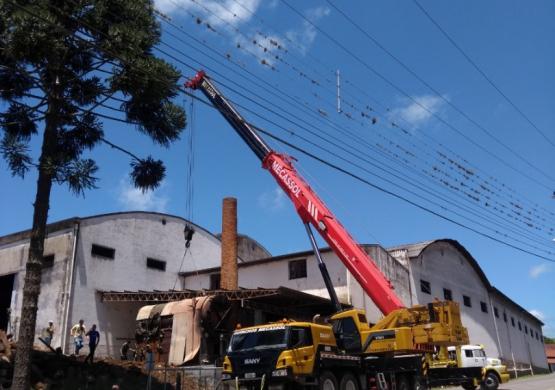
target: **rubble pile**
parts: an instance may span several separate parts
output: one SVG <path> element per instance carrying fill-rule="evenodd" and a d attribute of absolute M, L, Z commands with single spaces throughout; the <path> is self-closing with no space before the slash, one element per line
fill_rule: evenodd
<path fill-rule="evenodd" d="M 135 389 L 147 389 L 148 373 L 143 368 L 141 362 L 121 361 L 110 359 L 101 359 L 92 364 L 84 363 L 85 356 L 73 357 L 35 350 L 32 358 L 31 375 L 32 390 L 101 390 L 112 389 L 112 385 L 118 385 L 120 390 Z M 157 372 L 152 376 L 151 385 L 151 390 L 177 390 L 175 386 L 175 375 L 167 371 L 167 385 L 162 384 L 163 373 Z M 13 374 L 13 364 L 4 360 L 0 360 L 0 382 L 1 388 L 9 388 L 11 384 L 11 378 Z M 181 388 L 194 390 L 194 386 L 188 386 L 184 384 Z"/>

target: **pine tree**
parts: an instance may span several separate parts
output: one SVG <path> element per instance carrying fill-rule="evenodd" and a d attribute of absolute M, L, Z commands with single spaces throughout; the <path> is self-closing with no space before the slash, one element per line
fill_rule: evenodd
<path fill-rule="evenodd" d="M 85 190 L 95 188 L 97 166 L 94 160 L 82 155 L 104 142 L 109 143 L 103 130 L 103 117 L 98 115 L 98 108 L 115 97 L 129 122 L 159 145 L 168 146 L 178 138 L 185 126 L 185 112 L 171 100 L 179 93 L 179 71 L 166 62 L 154 56 L 151 50 L 160 40 L 161 31 L 156 19 L 152 0 L 0 0 L 0 100 L 0 122 L 3 129 L 0 150 L 12 174 L 23 178 L 30 169 L 37 169 L 38 176 L 29 251 L 23 291 L 23 300 L 13 383 L 13 389 L 29 389 L 29 367 L 35 334 L 37 306 L 40 290 L 43 250 L 52 184 L 66 184 L 74 194 L 83 194 Z M 156 188 L 164 177 L 165 169 L 162 161 L 149 157 L 143 159 L 133 156 L 130 176 L 135 186 L 144 190 Z M 30 139 L 42 133 L 42 145 L 38 159 L 34 160 L 29 145 Z"/>

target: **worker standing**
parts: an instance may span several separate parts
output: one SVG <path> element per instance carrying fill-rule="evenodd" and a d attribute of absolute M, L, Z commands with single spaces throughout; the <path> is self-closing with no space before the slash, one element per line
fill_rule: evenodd
<path fill-rule="evenodd" d="M 85 360 L 85 363 L 90 360 L 91 364 L 94 362 L 94 356 L 97 345 L 98 346 L 100 338 L 100 334 L 99 333 L 96 329 L 96 324 L 93 324 L 91 328 L 86 334 L 87 337 L 88 335 L 89 341 L 89 354 Z"/>
<path fill-rule="evenodd" d="M 85 336 L 86 330 L 83 319 L 80 319 L 78 324 L 75 324 L 71 329 L 70 333 L 71 335 L 74 339 L 75 351 L 75 355 L 79 355 L 79 351 L 83 348 L 83 341 Z"/>
<path fill-rule="evenodd" d="M 47 327 L 43 329 L 42 336 L 42 338 L 47 345 L 50 346 L 53 338 L 54 332 L 54 330 L 53 321 L 49 321 Z"/>

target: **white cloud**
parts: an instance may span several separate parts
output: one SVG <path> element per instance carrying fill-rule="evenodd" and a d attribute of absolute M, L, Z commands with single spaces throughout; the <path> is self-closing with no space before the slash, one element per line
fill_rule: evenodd
<path fill-rule="evenodd" d="M 545 263 L 541 263 L 530 268 L 529 272 L 529 276 L 534 279 L 539 277 L 541 275 L 550 271 L 550 267 L 549 265 Z"/>
<path fill-rule="evenodd" d="M 162 184 L 157 190 L 144 192 L 132 186 L 129 180 L 121 179 L 118 194 L 118 201 L 124 210 L 131 210 L 150 211 L 165 212 L 168 201 L 168 197 L 164 195 L 160 195 L 159 192 L 165 185 L 164 181 Z"/>
<path fill-rule="evenodd" d="M 414 100 L 406 99 L 401 107 L 394 108 L 390 112 L 390 116 L 392 120 L 396 120 L 396 118 L 400 118 L 409 123 L 410 126 L 414 129 L 419 127 L 426 123 L 432 116 L 439 112 L 444 105 L 446 97 L 442 97 L 430 95 L 422 95 L 414 98 Z"/>
<path fill-rule="evenodd" d="M 284 207 L 285 203 L 285 199 L 286 195 L 278 186 L 272 191 L 263 192 L 258 198 L 258 206 L 265 210 L 272 211 L 276 211 L 280 210 Z"/>
<path fill-rule="evenodd" d="M 217 27 L 223 26 L 228 29 L 230 24 L 236 27 L 249 21 L 260 5 L 261 0 L 242 0 L 239 2 L 232 0 L 160 0 L 155 0 L 155 5 L 157 9 L 164 13 L 169 14 L 176 13 L 180 14 L 185 13 L 190 10 L 201 17 L 206 19 L 212 26 Z"/>
<path fill-rule="evenodd" d="M 304 56 L 316 38 L 317 34 L 316 28 L 308 22 L 304 20 L 299 28 L 287 31 L 286 34 L 287 38 L 297 43 L 298 48 L 302 55 Z M 319 20 L 329 15 L 330 11 L 329 7 L 318 7 L 307 10 L 305 13 L 308 19 L 315 23 Z"/>
<path fill-rule="evenodd" d="M 529 310 L 530 315 L 531 314 L 543 322 L 545 320 L 545 316 L 542 312 L 538 310 L 532 309 L 533 310 Z"/>

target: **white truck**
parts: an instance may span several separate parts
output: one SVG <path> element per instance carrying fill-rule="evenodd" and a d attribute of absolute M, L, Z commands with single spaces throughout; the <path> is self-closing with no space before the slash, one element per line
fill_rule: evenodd
<path fill-rule="evenodd" d="M 509 379 L 509 375 L 507 371 L 506 366 L 501 363 L 500 359 L 488 358 L 482 345 L 464 345 L 459 347 L 461 352 L 459 354 L 456 347 L 448 347 L 449 361 L 456 363 L 458 367 L 482 367 L 482 379 L 479 384 L 481 389 L 486 390 L 496 390 L 500 383 L 506 383 Z M 467 390 L 473 390 L 477 388 L 478 384 L 474 383 L 468 383 L 461 386 Z"/>

